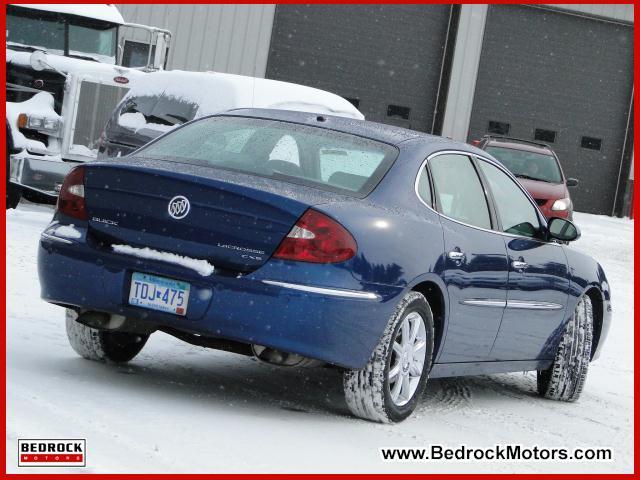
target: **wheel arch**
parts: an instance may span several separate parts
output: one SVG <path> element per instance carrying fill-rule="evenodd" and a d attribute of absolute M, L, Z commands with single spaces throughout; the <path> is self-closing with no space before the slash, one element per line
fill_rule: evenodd
<path fill-rule="evenodd" d="M 595 352 L 596 352 L 600 341 L 603 327 L 604 315 L 604 302 L 603 295 L 599 288 L 592 285 L 587 288 L 584 294 L 589 296 L 592 304 L 594 324 L 593 327 L 591 354 L 591 360 L 593 360 Z"/>
<path fill-rule="evenodd" d="M 428 302 L 432 311 L 434 326 L 434 347 L 433 356 L 434 362 L 438 355 L 444 339 L 445 327 L 446 302 L 443 290 L 435 281 L 427 280 L 416 284 L 410 289 L 422 294 Z"/>

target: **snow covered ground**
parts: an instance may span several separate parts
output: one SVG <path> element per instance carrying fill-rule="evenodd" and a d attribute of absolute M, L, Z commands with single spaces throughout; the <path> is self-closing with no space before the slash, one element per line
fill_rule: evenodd
<path fill-rule="evenodd" d="M 350 418 L 343 398 L 339 373 L 330 369 L 280 369 L 260 364 L 246 357 L 190 346 L 163 334 L 154 334 L 143 351 L 129 366 L 103 365 L 78 358 L 67 344 L 63 310 L 40 300 L 35 255 L 39 235 L 53 214 L 50 208 L 23 203 L 17 210 L 7 212 L 7 471 L 29 471 L 17 466 L 17 438 L 86 438 L 88 472 L 325 472 L 329 471 L 374 472 L 408 471 L 417 472 L 542 472 L 633 472 L 633 221 L 582 214 L 574 216 L 584 235 L 574 246 L 596 257 L 603 264 L 613 291 L 614 318 L 608 341 L 600 360 L 592 365 L 582 399 L 574 405 L 540 399 L 535 393 L 535 376 L 530 373 L 432 380 L 414 416 L 400 425 L 380 425 Z M 611 447 L 614 451 L 614 461 L 602 463 L 428 463 L 424 462 L 382 463 L 379 447 L 424 447 L 435 442 L 454 447 L 463 443 L 471 447 L 485 447 L 500 443 L 516 443 L 528 447 Z"/>

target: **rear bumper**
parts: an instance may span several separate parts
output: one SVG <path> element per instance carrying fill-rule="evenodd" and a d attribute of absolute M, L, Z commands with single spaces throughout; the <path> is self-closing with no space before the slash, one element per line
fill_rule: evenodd
<path fill-rule="evenodd" d="M 339 289 L 310 279 L 302 284 L 290 262 L 269 262 L 258 270 L 244 276 L 214 274 L 208 277 L 203 277 L 182 267 L 94 249 L 85 243 L 84 239 L 57 238 L 49 228 L 41 238 L 38 256 L 38 264 L 42 298 L 52 303 L 117 314 L 190 333 L 268 346 L 349 368 L 361 368 L 366 364 L 386 325 L 402 292 L 402 288 L 360 284 L 350 273 L 342 271 L 337 283 L 343 282 Z M 189 282 L 191 289 L 186 318 L 127 305 L 131 276 L 134 271 L 173 278 Z"/>
<path fill-rule="evenodd" d="M 27 156 L 23 154 L 19 154 L 10 157 L 10 181 L 24 187 L 52 197 L 57 197 L 64 178 L 71 168 L 77 164 L 60 161 Z"/>

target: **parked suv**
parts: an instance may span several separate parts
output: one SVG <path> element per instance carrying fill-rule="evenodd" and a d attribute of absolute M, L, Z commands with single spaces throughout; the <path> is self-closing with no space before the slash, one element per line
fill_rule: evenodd
<path fill-rule="evenodd" d="M 501 137 L 486 135 L 481 140 L 471 142 L 488 153 L 498 160 L 514 174 L 534 199 L 546 218 L 558 217 L 572 219 L 573 207 L 568 187 L 578 186 L 578 180 L 574 178 L 566 178 L 556 154 L 547 144 L 508 137 Z"/>

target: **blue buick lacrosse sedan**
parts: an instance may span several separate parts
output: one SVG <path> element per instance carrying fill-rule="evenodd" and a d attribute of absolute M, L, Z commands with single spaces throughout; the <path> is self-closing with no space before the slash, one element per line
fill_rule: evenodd
<path fill-rule="evenodd" d="M 532 199 L 509 172 L 484 151 L 447 139 L 374 123 L 308 113 L 261 110 L 238 110 L 197 120 L 176 129 L 126 157 L 75 167 L 63 183 L 54 220 L 41 235 L 38 263 L 43 299 L 67 309 L 66 328 L 71 346 L 84 358 L 125 363 L 139 353 L 151 333 L 161 331 L 193 344 L 257 357 L 263 361 L 285 366 L 331 365 L 342 370 L 346 402 L 354 415 L 379 422 L 398 422 L 409 416 L 419 402 L 428 378 L 536 370 L 539 394 L 556 400 L 575 401 L 583 390 L 589 364 L 602 348 L 611 318 L 610 289 L 601 265 L 567 245 L 580 236 L 577 228 L 564 218 L 545 219 Z"/>

